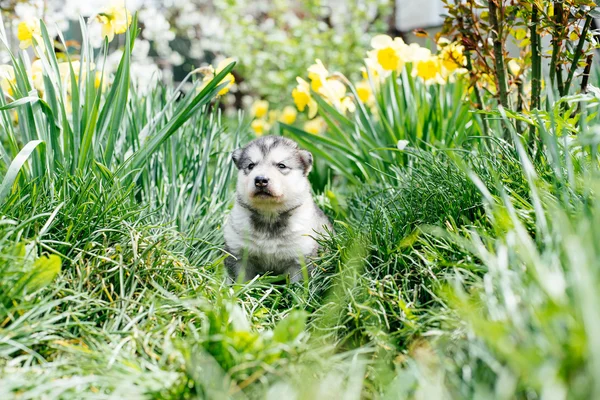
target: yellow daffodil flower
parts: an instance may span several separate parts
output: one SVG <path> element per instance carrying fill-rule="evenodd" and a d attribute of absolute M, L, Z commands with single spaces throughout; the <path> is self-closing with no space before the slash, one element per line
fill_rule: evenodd
<path fill-rule="evenodd" d="M 25 21 L 21 21 L 18 25 L 17 30 L 17 37 L 20 42 L 19 47 L 22 49 L 27 49 L 33 45 L 34 38 L 38 45 L 43 46 L 43 40 L 41 36 L 41 30 L 39 21 L 34 19 L 30 19 Z"/>
<path fill-rule="evenodd" d="M 351 96 L 347 96 L 340 100 L 340 111 L 344 114 L 347 112 L 353 113 L 356 109 L 356 105 L 354 100 Z"/>
<path fill-rule="evenodd" d="M 297 116 L 297 112 L 295 108 L 291 106 L 286 106 L 282 111 L 282 112 L 279 118 L 279 121 L 289 125 L 293 124 L 296 120 Z"/>
<path fill-rule="evenodd" d="M 368 80 L 362 80 L 355 85 L 356 91 L 359 98 L 363 103 L 368 103 L 369 101 L 372 97 L 372 91 L 371 86 Z"/>
<path fill-rule="evenodd" d="M 328 70 L 326 69 L 321 60 L 317 59 L 316 58 L 316 62 L 308 68 L 308 76 L 311 82 L 311 89 L 317 93 L 322 86 L 324 81 L 328 78 L 329 74 Z"/>
<path fill-rule="evenodd" d="M 421 46 L 416 43 L 412 43 L 404 48 L 404 54 L 407 62 L 417 63 L 417 62 L 431 58 L 431 51 L 427 48 Z"/>
<path fill-rule="evenodd" d="M 374 57 L 374 53 L 368 51 L 369 57 L 365 58 L 364 61 L 365 66 L 361 68 L 362 78 L 367 81 L 371 81 L 375 87 L 375 88 L 379 88 L 380 84 L 385 78 L 391 74 L 391 71 L 386 71 L 382 68 Z"/>
<path fill-rule="evenodd" d="M 222 96 L 227 93 L 235 82 L 235 78 L 232 73 L 228 73 L 223 79 L 220 83 L 228 83 L 223 89 L 219 91 L 218 95 Z M 218 74 L 225 68 L 230 64 L 234 62 L 234 58 L 225 58 L 217 65 L 215 74 Z"/>
<path fill-rule="evenodd" d="M 298 84 L 296 88 L 292 92 L 292 96 L 295 104 L 298 110 L 302 113 L 308 106 L 308 116 L 312 119 L 316 115 L 317 111 L 317 105 L 316 101 L 312 98 L 310 90 L 310 85 L 306 81 L 299 77 L 296 77 Z"/>
<path fill-rule="evenodd" d="M 42 61 L 38 59 L 31 64 L 31 68 L 29 72 L 29 76 L 31 79 L 34 88 L 38 91 L 40 96 L 42 96 L 45 88 L 44 84 L 43 73 L 43 66 Z"/>
<path fill-rule="evenodd" d="M 268 121 L 269 125 L 272 125 L 278 121 L 280 112 L 277 110 L 273 110 L 268 112 Z"/>
<path fill-rule="evenodd" d="M 400 71 L 403 67 L 405 61 L 402 56 L 403 51 L 406 45 L 401 38 L 396 38 L 392 39 L 390 36 L 384 35 L 375 35 L 371 41 L 371 47 L 374 49 L 371 53 L 383 69 L 387 71 Z"/>
<path fill-rule="evenodd" d="M 318 93 L 330 104 L 333 104 L 336 108 L 340 109 L 340 103 L 342 99 L 346 93 L 346 87 L 341 81 L 336 78 L 332 78 L 325 80 L 323 84 Z"/>
<path fill-rule="evenodd" d="M 326 124 L 322 117 L 317 117 L 306 122 L 303 127 L 306 132 L 317 135 L 323 133 L 326 128 Z"/>
<path fill-rule="evenodd" d="M 265 100 L 258 100 L 253 103 L 253 104 L 251 108 L 251 112 L 254 117 L 257 118 L 263 118 L 267 113 L 269 109 L 269 102 Z"/>
<path fill-rule="evenodd" d="M 131 15 L 127 9 L 121 5 L 111 5 L 96 16 L 97 20 L 102 24 L 102 38 L 106 37 L 110 43 L 114 38 L 115 34 L 121 34 L 126 32 L 132 20 Z"/>
<path fill-rule="evenodd" d="M 256 119 L 252 121 L 251 126 L 251 127 L 256 135 L 256 136 L 260 136 L 264 135 L 264 133 L 268 131 L 270 127 L 266 121 L 262 119 Z"/>
<path fill-rule="evenodd" d="M 99 89 L 102 85 L 103 90 L 104 89 L 108 86 L 108 80 L 103 78 L 102 72 L 98 71 L 95 72 L 94 87 L 95 89 Z"/>
<path fill-rule="evenodd" d="M 414 74 L 422 79 L 427 83 L 433 83 L 435 80 L 439 83 L 444 83 L 441 75 L 442 71 L 442 63 L 440 59 L 436 56 L 431 56 L 427 58 L 417 61 L 415 64 Z"/>
<path fill-rule="evenodd" d="M 235 60 L 232 58 L 226 58 L 217 65 L 216 69 L 211 65 L 199 68 L 198 71 L 205 75 L 204 76 L 202 81 L 202 85 L 200 85 L 199 90 L 201 90 L 218 74 L 225 68 Z M 222 80 L 219 84 L 226 83 L 226 86 L 219 91 L 217 95 L 222 96 L 229 92 L 229 91 L 235 82 L 235 78 L 232 73 L 228 73 Z"/>
<path fill-rule="evenodd" d="M 0 65 L 0 86 L 4 94 L 13 95 L 13 91 L 12 86 L 16 85 L 16 81 L 15 77 L 14 68 L 9 65 Z"/>
<path fill-rule="evenodd" d="M 65 85 L 66 83 L 70 89 L 70 84 L 71 68 L 68 62 L 62 62 L 58 63 L 58 67 L 59 73 L 61 80 Z M 77 81 L 79 78 L 78 76 L 80 68 L 80 62 L 76 60 L 71 62 L 71 65 Z M 84 69 L 83 73 L 84 75 L 86 71 Z"/>
<path fill-rule="evenodd" d="M 391 47 L 386 48 L 382 49 L 377 52 L 377 59 L 380 65 L 386 70 L 391 70 L 389 71 L 397 70 L 400 63 L 400 59 L 398 54 L 396 50 Z"/>
<path fill-rule="evenodd" d="M 443 41 L 438 41 L 438 44 L 441 48 L 440 54 L 440 58 L 442 62 L 443 67 L 449 72 L 453 72 L 457 69 L 466 66 L 466 58 L 464 54 L 464 46 L 460 44 L 455 42 L 451 43 L 446 43 Z"/>

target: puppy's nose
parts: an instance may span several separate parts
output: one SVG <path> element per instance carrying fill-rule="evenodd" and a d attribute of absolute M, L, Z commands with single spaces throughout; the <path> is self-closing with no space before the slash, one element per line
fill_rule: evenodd
<path fill-rule="evenodd" d="M 266 177 L 262 176 L 258 176 L 256 177 L 255 178 L 255 186 L 258 187 L 265 187 L 268 185 L 269 179 Z"/>

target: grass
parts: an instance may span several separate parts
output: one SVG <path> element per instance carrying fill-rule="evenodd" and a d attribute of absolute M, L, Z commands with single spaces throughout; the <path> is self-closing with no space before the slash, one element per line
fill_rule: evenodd
<path fill-rule="evenodd" d="M 597 398 L 598 308 L 600 215 L 595 100 L 585 97 L 575 99 L 582 117 L 576 122 L 562 116 L 560 103 L 552 112 L 529 116 L 493 112 L 491 124 L 511 127 L 516 119 L 537 124 L 543 144 L 539 153 L 530 155 L 513 129 L 511 140 L 481 136 L 480 115 L 463 108 L 459 87 L 450 85 L 436 93 L 418 91 L 420 106 L 404 116 L 388 111 L 396 133 L 418 134 L 430 115 L 436 115 L 433 139 L 376 157 L 353 134 L 366 135 L 383 147 L 386 127 L 367 123 L 371 115 L 358 115 L 351 130 L 340 129 L 310 142 L 317 158 L 325 151 L 339 163 L 320 160 L 330 171 L 315 195 L 318 203 L 335 222 L 335 236 L 319 239 L 323 246 L 310 282 L 283 285 L 276 277 L 264 276 L 245 284 L 228 285 L 224 279 L 222 225 L 233 198 L 234 170 L 228 154 L 249 138 L 242 120 L 237 129 L 226 129 L 214 100 L 222 75 L 200 90 L 196 86 L 177 102 L 174 89 L 158 85 L 147 97 L 138 96 L 128 83 L 128 46 L 119 70 L 107 90 L 85 78 L 69 79 L 76 96 L 64 97 L 50 56 L 44 81 L 46 101 L 30 91 L 24 56 L 15 56 L 16 82 L 11 102 L 0 108 L 3 181 L 0 210 L 0 398 L 278 398 L 538 398 L 555 395 L 561 398 Z M 380 102 L 408 108 L 412 101 L 394 97 Z M 427 97 L 441 94 L 445 100 L 427 109 Z M 285 127 L 307 144 L 309 137 L 293 127 Z M 338 140 L 356 144 L 349 148 L 330 142 Z M 66 100 L 79 105 L 67 113 Z M 339 172 L 352 162 L 352 174 Z M 91 77 L 91 58 L 83 64 Z M 444 130 L 453 125 L 459 136 Z M 18 126 L 12 119 L 15 109 L 19 116 Z"/>

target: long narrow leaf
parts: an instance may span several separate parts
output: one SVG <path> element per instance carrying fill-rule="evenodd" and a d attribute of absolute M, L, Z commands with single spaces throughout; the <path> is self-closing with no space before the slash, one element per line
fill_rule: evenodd
<path fill-rule="evenodd" d="M 10 165 L 5 176 L 4 177 L 0 186 L 0 203 L 3 203 L 5 199 L 8 195 L 21 169 L 30 156 L 36 148 L 36 147 L 45 142 L 38 140 L 34 140 L 25 145 L 21 151 L 17 155 Z"/>

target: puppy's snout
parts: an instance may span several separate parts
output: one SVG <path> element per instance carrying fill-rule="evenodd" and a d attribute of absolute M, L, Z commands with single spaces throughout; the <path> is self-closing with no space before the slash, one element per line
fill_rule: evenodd
<path fill-rule="evenodd" d="M 255 186 L 258 187 L 265 187 L 268 185 L 269 179 L 266 177 L 262 176 L 258 176 L 256 177 L 255 178 Z"/>

